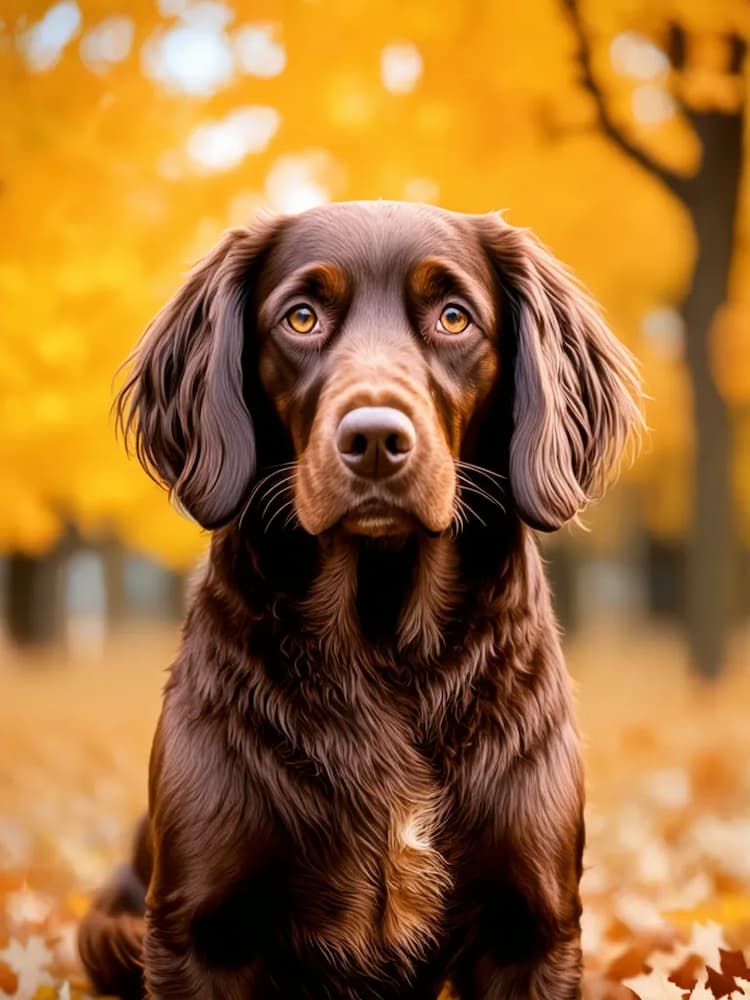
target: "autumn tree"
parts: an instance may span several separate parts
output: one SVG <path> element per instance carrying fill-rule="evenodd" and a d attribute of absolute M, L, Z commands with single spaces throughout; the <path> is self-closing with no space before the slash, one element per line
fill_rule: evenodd
<path fill-rule="evenodd" d="M 670 58 L 671 84 L 669 92 L 700 145 L 699 162 L 691 171 L 676 169 L 632 135 L 610 108 L 606 92 L 596 77 L 592 42 L 578 0 L 564 0 L 576 41 L 576 55 L 581 81 L 593 100 L 597 126 L 622 154 L 668 189 L 688 213 L 696 245 L 695 260 L 685 293 L 678 304 L 684 322 L 687 365 L 692 383 L 695 436 L 692 482 L 694 508 L 688 540 L 685 621 L 697 669 L 710 676 L 720 669 L 733 600 L 737 548 L 732 485 L 732 419 L 728 404 L 717 382 L 710 338 L 715 323 L 729 296 L 740 188 L 743 175 L 746 90 L 743 73 L 747 44 L 740 32 L 748 26 L 738 7 L 735 16 L 711 24 L 709 35 L 697 36 L 689 15 L 684 24 L 664 19 L 654 25 L 656 38 Z"/>
<path fill-rule="evenodd" d="M 181 519 L 115 443 L 109 414 L 114 373 L 155 311 L 174 291 L 189 264 L 212 244 L 226 225 L 244 223 L 262 205 L 289 212 L 330 199 L 381 197 L 433 201 L 464 212 L 507 209 L 510 222 L 531 226 L 578 272 L 604 306 L 612 326 L 642 360 L 653 436 L 650 449 L 611 498 L 590 514 L 597 530 L 572 543 L 586 557 L 598 547 L 617 559 L 636 548 L 643 530 L 681 542 L 692 537 L 693 571 L 692 606 L 725 608 L 730 524 L 728 405 L 739 438 L 750 436 L 746 363 L 748 261 L 741 244 L 733 256 L 730 235 L 741 167 L 744 1 L 620 0 L 576 6 L 562 0 L 483 4 L 332 0 L 282 7 L 268 0 L 247 6 L 188 0 L 137 0 L 122 11 L 103 0 L 15 0 L 0 26 L 0 217 L 4 237 L 0 247 L 0 546 L 27 575 L 34 572 L 26 557 L 41 557 L 70 536 L 117 538 L 176 567 L 189 565 L 206 541 L 193 525 Z M 721 621 L 690 615 L 699 665 L 708 672 L 718 664 Z M 735 474 L 735 512 L 743 539 L 749 537 L 750 473 Z M 668 319 L 675 304 L 685 316 L 690 380 Z M 712 325 L 712 368 L 706 366 L 707 330 L 721 301 L 723 322 Z M 699 427 L 692 467 L 691 384 Z M 689 483 L 699 484 L 692 533 Z M 731 258 L 733 283 L 728 302 L 725 286 Z"/>

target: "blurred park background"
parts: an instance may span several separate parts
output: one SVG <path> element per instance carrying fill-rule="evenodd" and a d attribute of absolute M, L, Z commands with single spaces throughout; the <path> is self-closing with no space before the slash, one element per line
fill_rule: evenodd
<path fill-rule="evenodd" d="M 512 223 L 531 227 L 584 279 L 642 365 L 651 431 L 644 453 L 607 498 L 584 517 L 590 532 L 574 528 L 544 541 L 588 740 L 593 868 L 587 946 L 591 966 L 611 984 L 588 995 L 606 997 L 613 982 L 651 969 L 642 954 L 610 974 L 617 947 L 645 948 L 643 934 L 664 934 L 663 946 L 688 948 L 691 922 L 663 914 L 692 913 L 705 934 L 693 948 L 750 945 L 750 176 L 747 165 L 750 2 L 740 0 L 254 0 L 253 4 L 214 0 L 0 0 L 0 867 L 0 891 L 13 901 L 0 914 L 0 995 L 33 996 L 37 983 L 22 979 L 13 940 L 47 946 L 124 843 L 131 820 L 145 800 L 145 763 L 165 667 L 176 644 L 186 578 L 207 541 L 122 452 L 109 417 L 113 376 L 148 321 L 226 226 L 242 224 L 262 207 L 292 213 L 329 200 L 380 198 L 426 201 L 469 213 L 503 209 Z M 68 940 L 61 968 L 75 965 Z"/>

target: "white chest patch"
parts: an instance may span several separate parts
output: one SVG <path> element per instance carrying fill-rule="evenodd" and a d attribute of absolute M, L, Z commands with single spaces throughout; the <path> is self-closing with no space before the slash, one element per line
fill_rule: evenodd
<path fill-rule="evenodd" d="M 353 969 L 375 973 L 385 963 L 395 958 L 407 968 L 412 967 L 426 952 L 440 932 L 444 908 L 444 898 L 450 883 L 446 862 L 433 845 L 435 837 L 435 809 L 427 798 L 422 805 L 393 810 L 389 819 L 387 841 L 378 843 L 364 831 L 352 846 L 352 852 L 340 859 L 335 872 L 326 873 L 336 886 L 339 905 L 336 920 L 316 929 L 315 937 L 318 945 L 338 962 Z"/>
<path fill-rule="evenodd" d="M 386 896 L 382 928 L 385 944 L 406 959 L 413 959 L 423 952 L 439 931 L 443 908 L 443 898 L 450 881 L 445 861 L 433 846 L 435 831 L 435 809 L 428 799 L 424 804 L 394 818 L 385 870 Z"/>
<path fill-rule="evenodd" d="M 404 847 L 417 851 L 429 851 L 431 847 L 430 831 L 424 813 L 414 812 L 404 822 L 399 833 L 399 839 Z"/>

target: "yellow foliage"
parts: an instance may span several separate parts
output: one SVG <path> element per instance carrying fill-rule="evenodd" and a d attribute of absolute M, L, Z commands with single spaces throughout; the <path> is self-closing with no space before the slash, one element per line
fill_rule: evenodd
<path fill-rule="evenodd" d="M 686 910 L 673 911 L 665 913 L 665 917 L 677 926 L 689 930 L 696 923 L 702 923 L 713 921 L 727 927 L 750 924 L 750 895 L 743 893 L 725 893 L 720 894 L 708 901 L 696 907 Z"/>
<path fill-rule="evenodd" d="M 579 82 L 575 38 L 560 0 L 484 4 L 321 0 L 316 4 L 209 5 L 169 17 L 144 0 L 126 6 L 132 37 L 125 53 L 104 62 L 84 62 L 94 33 L 123 10 L 103 0 L 79 0 L 80 21 L 61 48 L 35 69 L 29 45 L 51 5 L 39 0 L 16 0 L 0 31 L 0 156 L 2 163 L 0 274 L 0 547 L 40 551 L 72 520 L 89 533 L 114 529 L 128 542 L 176 565 L 190 562 L 205 543 L 195 526 L 183 522 L 114 442 L 109 412 L 113 374 L 154 312 L 175 289 L 189 263 L 213 242 L 223 227 L 243 221 L 265 203 L 283 211 L 328 198 L 401 198 L 432 201 L 467 212 L 507 208 L 511 222 L 532 226 L 576 269 L 603 303 L 613 326 L 643 360 L 653 429 L 653 456 L 642 465 L 654 530 L 671 534 L 685 529 L 684 480 L 690 456 L 689 401 L 680 359 L 662 354 L 641 332 L 646 313 L 681 300 L 689 280 L 696 250 L 686 214 L 668 192 L 595 129 L 595 103 Z M 636 110 L 673 92 L 696 106 L 734 107 L 744 97 L 740 83 L 728 74 L 725 32 L 750 32 L 744 0 L 608 0 L 581 4 L 592 45 L 594 67 L 616 122 L 654 157 L 686 175 L 698 167 L 701 147 L 683 114 L 647 122 Z M 278 130 L 221 167 L 195 156 L 195 129 L 252 106 L 277 110 Z M 167 74 L 174 65 L 163 54 L 173 32 L 197 26 L 231 66 L 219 82 L 191 95 Z M 648 81 L 615 65 L 613 43 L 628 33 L 649 43 L 652 61 L 675 18 L 689 34 L 688 65 L 680 75 L 657 67 Z M 750 389 L 737 359 L 748 357 L 745 319 L 717 333 L 715 353 L 727 399 L 747 403 Z M 245 31 L 255 31 L 255 54 L 243 71 L 237 54 Z M 183 50 L 181 72 L 191 63 Z"/>

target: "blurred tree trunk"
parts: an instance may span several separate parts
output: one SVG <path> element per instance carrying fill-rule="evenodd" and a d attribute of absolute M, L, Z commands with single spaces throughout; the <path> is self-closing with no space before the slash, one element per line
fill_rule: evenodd
<path fill-rule="evenodd" d="M 181 621 L 184 616 L 186 608 L 186 601 L 189 575 L 187 573 L 171 569 L 168 573 L 168 579 L 166 607 L 167 614 L 170 618 Z"/>
<path fill-rule="evenodd" d="M 647 594 L 647 611 L 651 618 L 672 621 L 683 618 L 685 606 L 685 543 L 681 540 L 677 541 L 661 538 L 645 531 L 645 563 Z"/>
<path fill-rule="evenodd" d="M 692 116 L 703 150 L 702 168 L 687 188 L 685 201 L 696 235 L 698 249 L 692 286 L 682 308 L 686 337 L 686 356 L 692 384 L 695 425 L 693 532 L 688 540 L 686 594 L 686 625 L 695 666 L 705 676 L 715 676 L 721 668 L 727 631 L 734 605 L 733 589 L 737 548 L 733 527 L 731 420 L 727 405 L 719 392 L 711 372 L 709 337 L 714 318 L 727 296 L 732 259 L 734 228 L 742 166 L 743 114 L 702 113 Z"/>
<path fill-rule="evenodd" d="M 20 553 L 13 553 L 8 557 L 6 578 L 7 594 L 6 614 L 9 635 L 14 642 L 25 645 L 51 642 L 60 637 L 63 621 L 62 580 L 62 553 L 58 548 L 43 556 L 35 557 Z"/>
<path fill-rule="evenodd" d="M 122 624 L 126 617 L 127 611 L 127 603 L 124 579 L 124 571 L 125 553 L 121 544 L 117 539 L 113 538 L 103 542 L 100 549 L 104 570 L 107 616 L 109 629 L 116 628 Z"/>
<path fill-rule="evenodd" d="M 593 75 L 590 45 L 580 14 L 577 0 L 563 0 L 575 31 L 582 82 L 594 100 L 600 129 L 620 150 L 662 183 L 682 202 L 690 217 L 698 247 L 689 293 L 680 307 L 685 326 L 686 359 L 692 385 L 695 440 L 692 491 L 694 503 L 691 533 L 687 543 L 685 602 L 685 626 L 694 665 L 703 676 L 716 677 L 723 663 L 729 621 L 735 603 L 733 590 L 738 549 L 733 530 L 731 471 L 732 450 L 730 413 L 714 382 L 709 355 L 709 334 L 718 309 L 726 302 L 733 252 L 735 223 L 742 166 L 742 143 L 745 107 L 732 112 L 700 111 L 681 106 L 681 110 L 693 126 L 702 146 L 702 162 L 695 176 L 682 177 L 661 164 L 630 139 L 610 114 L 605 97 Z M 739 75 L 744 67 L 745 41 L 735 36 L 727 38 L 728 72 Z M 675 71 L 683 68 L 686 49 L 684 34 L 679 25 L 672 26 L 669 55 Z"/>

